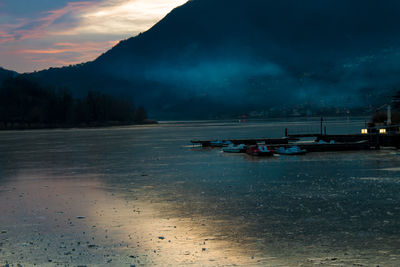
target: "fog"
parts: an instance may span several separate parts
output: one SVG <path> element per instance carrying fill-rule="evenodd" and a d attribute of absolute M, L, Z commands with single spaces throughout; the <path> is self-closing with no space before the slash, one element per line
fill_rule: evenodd
<path fill-rule="evenodd" d="M 65 71 L 40 73 L 41 79 L 47 82 L 53 79 L 57 84 L 63 81 L 76 92 L 81 92 L 90 87 L 120 95 L 132 95 L 139 102 L 158 114 L 190 112 L 195 109 L 216 114 L 222 111 L 238 113 L 276 108 L 298 109 L 305 110 L 311 108 L 323 114 L 323 109 L 332 108 L 367 110 L 387 102 L 400 84 L 399 72 L 400 22 L 398 18 L 400 2 L 393 0 L 383 2 L 378 0 L 330 1 L 309 0 L 305 1 L 260 1 L 195 0 L 177 8 L 147 32 L 123 41 L 88 65 L 79 69 L 72 67 Z M 71 79 L 71 73 L 77 76 Z"/>

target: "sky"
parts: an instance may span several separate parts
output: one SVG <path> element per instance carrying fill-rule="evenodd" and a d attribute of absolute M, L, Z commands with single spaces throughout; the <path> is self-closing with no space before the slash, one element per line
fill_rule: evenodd
<path fill-rule="evenodd" d="M 0 66 L 20 73 L 37 71 L 51 67 L 57 67 L 86 62 L 94 59 L 115 45 L 121 40 L 129 38 L 147 30 L 161 19 L 174 8 L 183 4 L 188 0 L 44 0 L 0 0 Z"/>

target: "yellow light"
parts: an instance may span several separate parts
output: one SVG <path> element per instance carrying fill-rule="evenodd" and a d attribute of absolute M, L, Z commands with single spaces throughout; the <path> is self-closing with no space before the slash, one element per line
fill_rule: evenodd
<path fill-rule="evenodd" d="M 368 134 L 368 129 L 362 129 L 361 132 L 363 134 Z"/>
<path fill-rule="evenodd" d="M 381 134 L 386 134 L 387 133 L 386 129 L 380 129 L 379 132 Z"/>

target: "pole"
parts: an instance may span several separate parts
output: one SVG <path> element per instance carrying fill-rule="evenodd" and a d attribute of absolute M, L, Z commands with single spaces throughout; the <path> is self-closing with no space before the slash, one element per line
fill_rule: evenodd
<path fill-rule="evenodd" d="M 387 110 L 387 126 L 390 126 L 392 123 L 392 116 L 391 109 L 391 105 L 388 105 Z"/>
<path fill-rule="evenodd" d="M 378 150 L 380 150 L 380 141 L 379 130 L 380 129 L 376 128 L 376 147 L 374 147 Z"/>

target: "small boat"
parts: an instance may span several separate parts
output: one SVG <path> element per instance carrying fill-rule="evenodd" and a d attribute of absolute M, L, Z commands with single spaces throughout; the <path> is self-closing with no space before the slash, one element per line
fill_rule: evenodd
<path fill-rule="evenodd" d="M 273 150 L 268 147 L 269 146 L 263 145 L 257 145 L 255 146 L 250 146 L 246 151 L 247 154 L 254 156 L 272 156 L 273 154 Z"/>
<path fill-rule="evenodd" d="M 210 144 L 211 147 L 222 147 L 231 145 L 232 143 L 231 141 L 227 141 L 217 140 L 215 141 L 211 141 Z"/>
<path fill-rule="evenodd" d="M 264 142 L 267 145 L 273 145 L 288 144 L 289 140 L 289 138 L 285 137 L 283 138 L 277 138 L 273 139 L 269 138 L 253 139 L 240 139 L 220 140 L 191 140 L 192 145 L 193 144 L 199 144 L 204 147 L 220 147 L 227 146 L 226 143 L 230 142 L 236 144 L 244 144 L 248 146 L 251 145 L 256 145 L 260 143 L 260 142 Z"/>
<path fill-rule="evenodd" d="M 246 147 L 247 149 L 246 145 L 242 144 L 238 145 L 231 144 L 229 145 L 228 146 L 223 148 L 223 152 L 230 153 L 245 153 L 246 151 Z"/>
<path fill-rule="evenodd" d="M 297 146 L 293 146 L 291 147 L 286 148 L 284 147 L 279 147 L 279 148 L 274 150 L 274 153 L 284 155 L 303 155 L 307 153 L 307 150 L 305 149 L 301 149 L 301 148 Z"/>

